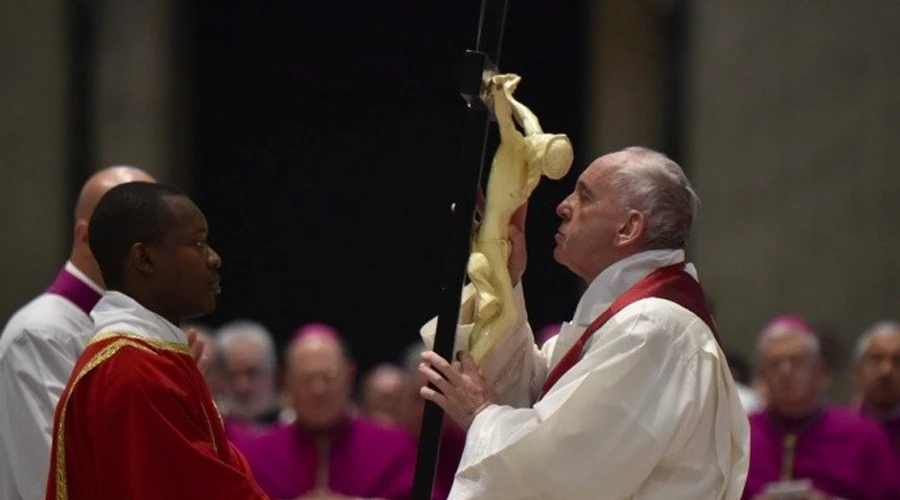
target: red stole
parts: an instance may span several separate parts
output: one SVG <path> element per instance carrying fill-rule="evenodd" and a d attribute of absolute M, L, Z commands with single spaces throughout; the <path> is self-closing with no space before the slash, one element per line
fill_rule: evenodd
<path fill-rule="evenodd" d="M 542 398 L 565 373 L 580 361 L 584 348 L 591 336 L 616 314 L 629 305 L 645 298 L 661 298 L 675 303 L 692 312 L 706 323 L 718 340 L 714 321 L 710 312 L 702 289 L 699 283 L 684 270 L 684 264 L 680 263 L 656 269 L 621 295 L 590 325 L 549 374 L 542 391 Z"/>

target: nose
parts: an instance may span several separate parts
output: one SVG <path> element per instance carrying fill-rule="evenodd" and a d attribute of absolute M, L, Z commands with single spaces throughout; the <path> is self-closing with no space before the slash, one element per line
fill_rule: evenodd
<path fill-rule="evenodd" d="M 776 366 L 776 371 L 780 376 L 785 377 L 789 377 L 793 372 L 794 367 L 792 361 L 788 359 L 779 360 Z"/>
<path fill-rule="evenodd" d="M 572 196 L 570 193 L 557 207 L 556 210 L 556 214 L 561 218 L 565 220 L 569 219 L 571 212 L 571 207 L 570 200 Z"/>
<path fill-rule="evenodd" d="M 220 255 L 211 247 L 209 247 L 208 264 L 210 268 L 215 269 L 219 269 L 222 264 L 222 260 Z"/>

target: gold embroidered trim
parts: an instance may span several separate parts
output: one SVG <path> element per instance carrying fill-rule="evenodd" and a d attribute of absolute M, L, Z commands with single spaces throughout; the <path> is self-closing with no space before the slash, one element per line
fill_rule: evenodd
<path fill-rule="evenodd" d="M 200 407 L 202 411 L 207 424 L 209 434 L 214 453 L 218 454 L 218 447 L 216 442 L 215 435 L 213 430 L 212 423 L 204 406 L 201 402 Z"/>
<path fill-rule="evenodd" d="M 63 405 L 60 415 L 59 426 L 57 430 L 57 442 L 56 481 L 57 489 L 56 496 L 57 500 L 67 500 L 66 462 L 65 447 L 65 426 L 67 406 L 74 388 L 85 375 L 98 366 L 112 357 L 117 351 L 126 346 L 132 347 L 156 354 L 146 347 L 128 339 L 121 339 L 106 346 L 93 356 L 77 375 L 72 384 Z"/>
<path fill-rule="evenodd" d="M 111 338 L 120 337 L 144 342 L 158 349 L 193 356 L 189 346 L 183 343 L 166 341 L 151 339 L 136 335 L 119 332 L 106 332 L 94 335 L 88 343 L 90 345 Z"/>

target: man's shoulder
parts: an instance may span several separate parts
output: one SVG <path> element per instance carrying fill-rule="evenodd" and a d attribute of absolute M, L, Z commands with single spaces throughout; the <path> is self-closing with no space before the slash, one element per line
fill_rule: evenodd
<path fill-rule="evenodd" d="M 66 299 L 54 294 L 44 293 L 33 299 L 14 313 L 6 324 L 0 337 L 0 359 L 13 346 L 29 341 L 44 343 L 62 343 L 67 344 L 73 342 L 83 344 L 92 333 L 93 325 L 91 318 Z"/>
<path fill-rule="evenodd" d="M 880 439 L 884 438 L 883 430 L 878 423 L 850 409 L 845 408 L 833 405 L 828 405 L 825 410 L 825 416 L 827 424 L 827 431 L 853 437 L 860 440 L 873 439 Z"/>
<path fill-rule="evenodd" d="M 90 375 L 92 379 L 103 379 L 104 392 L 113 397 L 152 397 L 179 390 L 181 385 L 177 382 L 181 377 L 179 360 L 146 340 L 135 337 L 120 335 L 110 335 L 104 338 L 95 338 L 83 352 L 75 369 L 76 377 L 84 377 Z"/>
<path fill-rule="evenodd" d="M 716 341 L 712 331 L 702 319 L 686 308 L 670 300 L 654 297 L 639 299 L 625 307 L 613 316 L 613 325 L 633 325 L 638 323 L 643 327 L 632 329 L 635 334 L 643 336 L 668 336 L 673 343 L 684 343 L 686 348 L 698 348 L 707 343 Z"/>

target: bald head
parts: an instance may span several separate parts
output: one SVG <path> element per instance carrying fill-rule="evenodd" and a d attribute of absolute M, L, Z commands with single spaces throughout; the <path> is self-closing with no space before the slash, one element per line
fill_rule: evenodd
<path fill-rule="evenodd" d="M 92 281 L 97 285 L 101 287 L 105 286 L 98 264 L 90 248 L 88 237 L 88 229 L 89 221 L 101 198 L 112 188 L 122 184 L 138 181 L 156 183 L 155 179 L 147 173 L 139 168 L 128 166 L 112 166 L 98 171 L 89 178 L 82 188 L 75 207 L 75 222 L 73 230 L 73 240 L 70 261 Z"/>
<path fill-rule="evenodd" d="M 149 182 L 157 182 L 153 177 L 141 169 L 130 166 L 112 166 L 101 170 L 92 175 L 83 186 L 75 207 L 75 220 L 89 220 L 101 197 L 112 188 L 121 184 L 138 181 Z"/>

